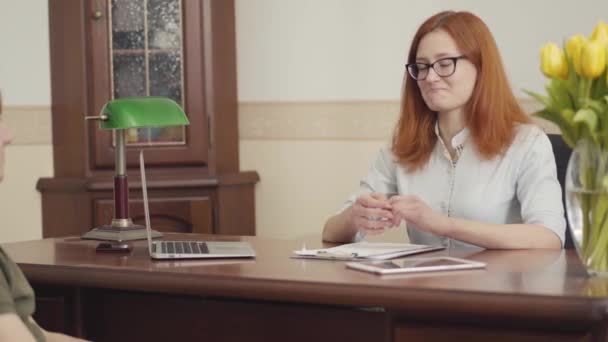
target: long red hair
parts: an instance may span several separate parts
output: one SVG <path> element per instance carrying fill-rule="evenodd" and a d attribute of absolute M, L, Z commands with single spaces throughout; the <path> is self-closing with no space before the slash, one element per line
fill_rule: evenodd
<path fill-rule="evenodd" d="M 508 81 L 497 46 L 489 29 L 480 18 L 469 12 L 444 11 L 432 16 L 423 23 L 415 34 L 409 50 L 408 63 L 415 63 L 417 50 L 421 39 L 432 31 L 440 29 L 445 31 L 452 37 L 463 54 L 477 68 L 477 79 L 471 97 L 465 106 L 466 124 L 474 145 L 481 156 L 486 159 L 490 159 L 504 152 L 514 139 L 516 123 L 527 123 L 531 121 L 523 111 L 515 98 Z M 404 166 L 410 171 L 421 169 L 428 161 L 437 139 L 434 129 L 438 114 L 429 109 L 423 99 L 417 83 L 406 71 L 402 95 L 400 117 L 393 134 L 392 149 L 400 164 Z"/>

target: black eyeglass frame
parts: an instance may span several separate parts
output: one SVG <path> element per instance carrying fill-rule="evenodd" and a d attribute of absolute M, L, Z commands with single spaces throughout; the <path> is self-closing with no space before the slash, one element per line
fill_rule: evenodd
<path fill-rule="evenodd" d="M 406 69 L 408 73 L 414 80 L 419 81 L 423 81 L 428 77 L 429 73 L 428 71 L 432 68 L 439 77 L 443 78 L 451 76 L 455 73 L 458 59 L 462 59 L 467 58 L 464 54 L 459 56 L 441 58 L 431 63 L 424 63 L 418 62 L 410 63 L 406 64 Z M 451 60 L 453 64 L 453 70 L 449 74 L 443 75 L 434 68 L 434 66 L 441 62 L 445 61 L 447 60 Z M 424 77 L 420 78 L 414 76 L 412 71 L 411 71 L 410 67 L 418 65 L 422 65 L 426 66 L 427 73 Z"/>

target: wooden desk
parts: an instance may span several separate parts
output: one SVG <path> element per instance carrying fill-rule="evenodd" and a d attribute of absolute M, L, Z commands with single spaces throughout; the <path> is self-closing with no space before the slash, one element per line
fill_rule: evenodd
<path fill-rule="evenodd" d="M 39 319 L 42 324 L 98 341 L 174 340 L 179 341 L 391 341 L 433 340 L 554 341 L 571 340 L 584 341 L 607 340 L 608 280 L 588 278 L 573 251 L 446 251 L 438 253 L 466 257 L 487 262 L 487 269 L 384 277 L 346 269 L 343 262 L 289 259 L 292 250 L 301 248 L 302 241 L 275 240 L 250 237 L 201 236 L 217 240 L 241 239 L 252 242 L 258 255 L 255 260 L 211 261 L 150 261 L 144 242 L 138 242 L 130 254 L 95 253 L 96 242 L 73 239 L 49 239 L 3 245 L 5 249 L 20 265 L 39 294 Z M 195 237 L 191 235 L 166 235 L 169 239 Z"/>

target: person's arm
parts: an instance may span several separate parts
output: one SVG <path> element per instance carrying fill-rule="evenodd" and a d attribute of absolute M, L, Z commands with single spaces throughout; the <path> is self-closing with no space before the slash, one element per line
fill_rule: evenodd
<path fill-rule="evenodd" d="M 27 328 L 17 314 L 13 313 L 5 313 L 0 315 L 0 342 L 10 342 L 19 341 L 28 342 L 30 341 L 35 342 L 35 338 Z"/>
<path fill-rule="evenodd" d="M 325 223 L 322 235 L 323 242 L 336 242 L 343 243 L 352 242 L 354 239 L 358 230 L 351 222 L 350 218 L 351 218 L 352 205 L 340 213 L 339 213 L 329 218 Z"/>
<path fill-rule="evenodd" d="M 560 246 L 564 244 L 566 226 L 561 186 L 557 178 L 556 162 L 551 143 L 547 135 L 538 128 L 538 132 L 535 139 L 531 139 L 532 143 L 519 166 L 516 190 L 516 195 L 520 203 L 520 211 L 523 222 L 529 225 L 541 226 L 546 229 L 546 236 L 556 236 Z M 541 236 L 536 233 L 532 238 Z M 541 240 L 536 244 L 542 244 Z"/>
<path fill-rule="evenodd" d="M 13 313 L 0 314 L 0 342 L 12 342 L 16 341 L 23 342 L 35 342 L 35 338 L 17 314 Z M 37 326 L 43 333 L 47 342 L 83 342 L 84 340 L 59 333 L 55 333 L 47 331 L 38 326 L 36 322 L 30 317 L 30 321 Z"/>
<path fill-rule="evenodd" d="M 481 247 L 493 249 L 515 249 L 538 248 L 561 248 L 561 241 L 559 236 L 551 230 L 541 225 L 535 224 L 493 224 L 447 216 L 435 211 L 416 196 L 395 196 L 390 199 L 395 217 L 396 222 L 404 220 L 422 230 L 439 236 L 443 236 L 458 240 Z"/>
<path fill-rule="evenodd" d="M 45 337 L 47 342 L 80 342 L 87 341 L 82 339 L 59 333 L 50 332 L 45 330 L 43 330 Z"/>
<path fill-rule="evenodd" d="M 393 227 L 393 216 L 391 211 L 391 207 L 385 195 L 380 193 L 363 194 L 357 198 L 355 203 L 340 213 L 333 216 L 326 222 L 323 232 L 323 241 L 345 243 L 353 241 L 359 231 L 365 235 L 378 235 L 384 233 L 387 228 Z"/>
<path fill-rule="evenodd" d="M 46 330 L 39 326 L 35 320 L 31 317 L 29 318 L 31 322 L 31 323 L 37 326 L 43 333 L 47 342 L 86 342 L 86 340 L 85 340 L 67 335 L 61 333 L 51 332 Z"/>
<path fill-rule="evenodd" d="M 397 193 L 397 189 L 395 177 L 396 167 L 390 148 L 382 148 L 371 166 L 368 174 L 361 182 L 358 196 L 352 196 L 346 204 L 346 209 L 330 217 L 325 223 L 322 235 L 323 241 L 344 243 L 353 242 L 358 232 L 371 235 L 380 234 L 387 228 L 391 226 L 392 216 L 386 195 Z M 381 222 L 378 218 L 384 218 Z"/>
<path fill-rule="evenodd" d="M 495 249 L 529 249 L 538 248 L 559 249 L 563 246 L 560 238 L 551 230 L 541 225 L 533 224 L 491 224 L 457 218 L 448 217 L 448 225 L 444 235 L 448 237 L 486 248 Z"/>

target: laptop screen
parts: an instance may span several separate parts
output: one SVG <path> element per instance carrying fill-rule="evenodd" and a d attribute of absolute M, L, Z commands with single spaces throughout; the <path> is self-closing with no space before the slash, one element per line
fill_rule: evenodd
<path fill-rule="evenodd" d="M 140 164 L 141 182 L 142 189 L 144 210 L 146 231 L 148 243 L 148 249 L 150 255 L 152 252 L 152 244 L 151 227 L 149 210 L 149 206 L 147 192 L 147 188 L 144 159 L 143 150 L 140 150 L 139 157 Z"/>

